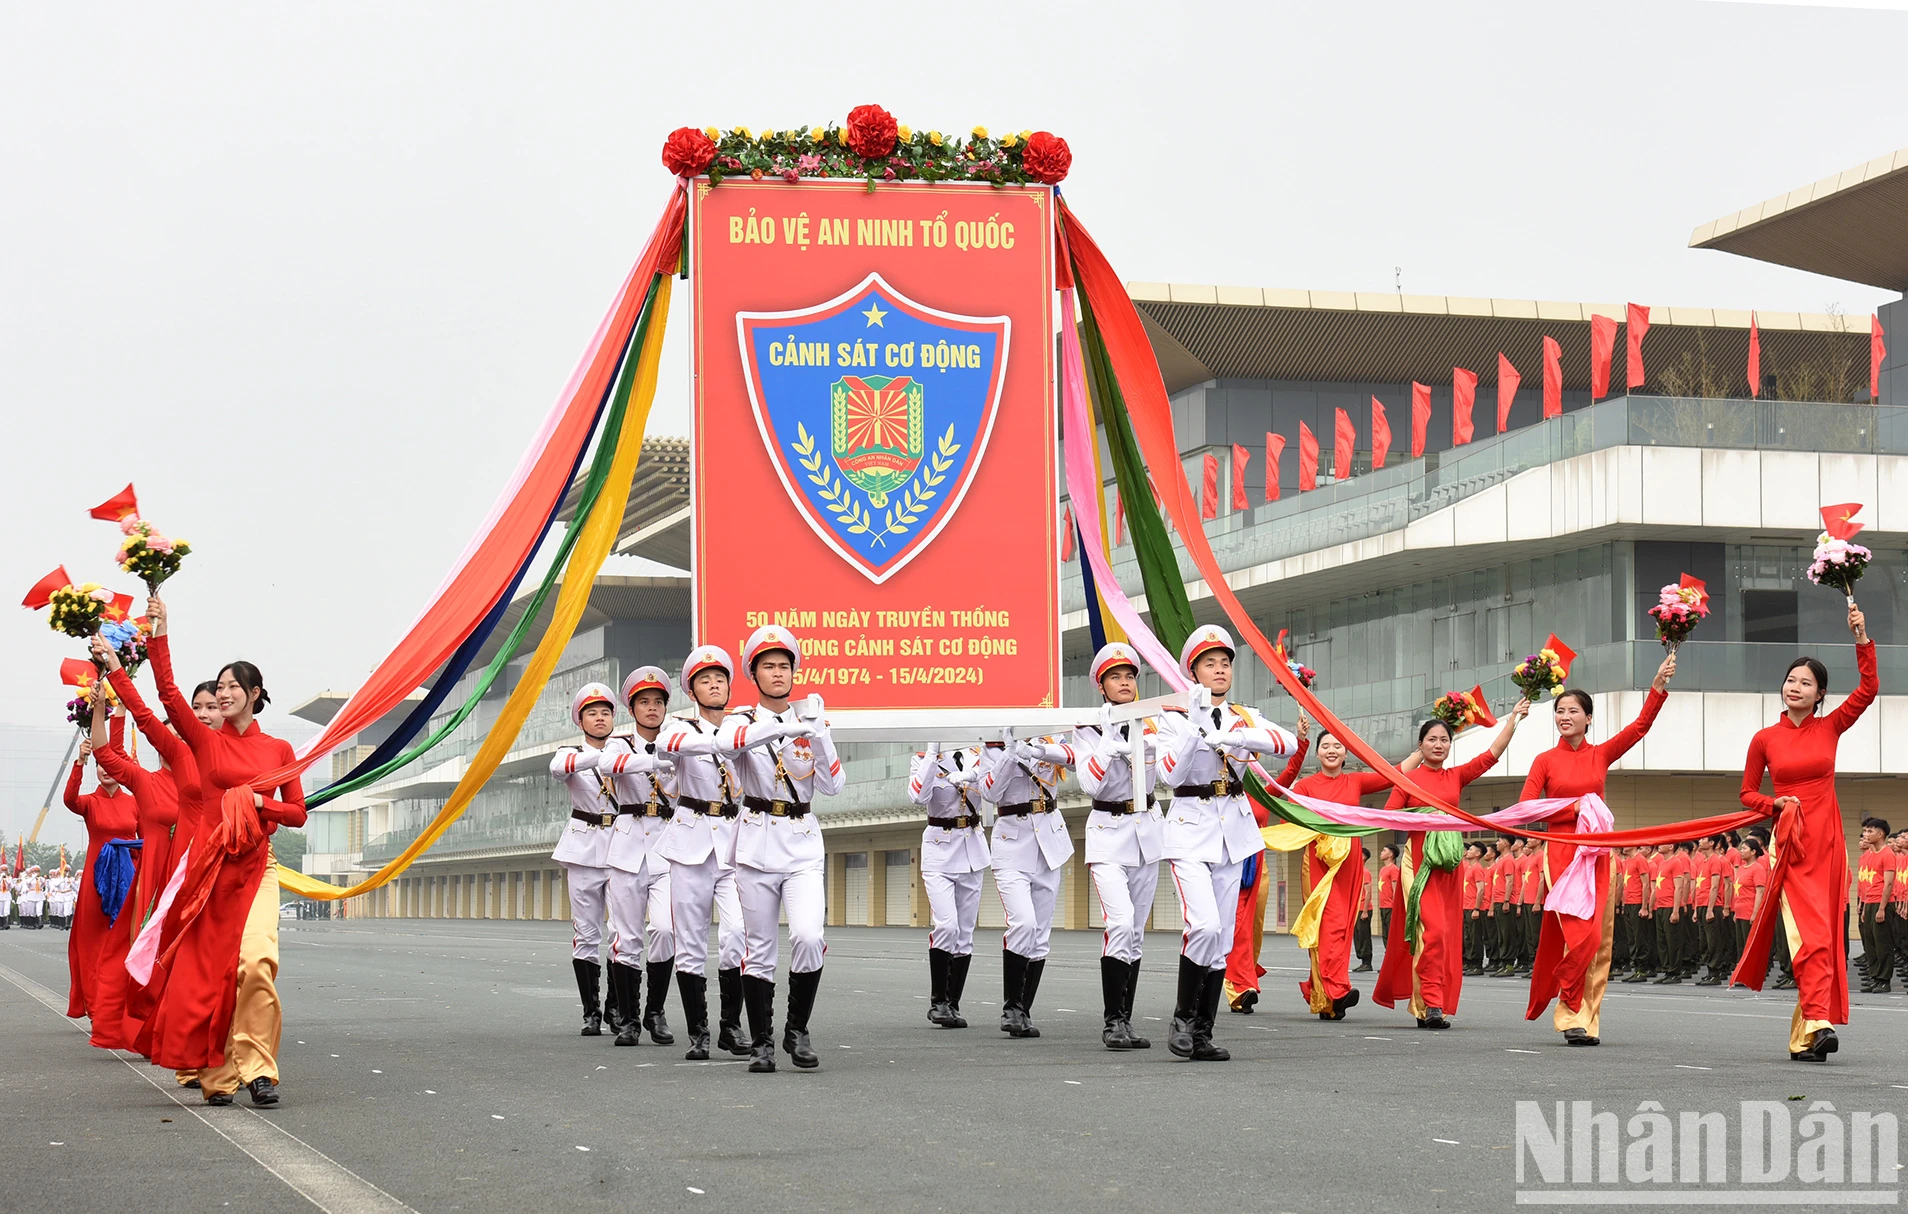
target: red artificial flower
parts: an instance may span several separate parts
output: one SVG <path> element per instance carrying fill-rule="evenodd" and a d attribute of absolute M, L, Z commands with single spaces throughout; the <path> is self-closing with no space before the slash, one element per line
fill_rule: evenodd
<path fill-rule="evenodd" d="M 1030 177 L 1044 184 L 1058 184 L 1067 177 L 1071 164 L 1071 151 L 1065 140 L 1046 131 L 1037 131 L 1028 138 L 1023 156 L 1023 166 Z"/>
<path fill-rule="evenodd" d="M 669 172 L 677 176 L 693 176 L 707 169 L 716 157 L 717 145 L 702 130 L 685 126 L 674 131 L 667 137 L 662 152 L 662 161 Z"/>
<path fill-rule="evenodd" d="M 898 137 L 898 126 L 892 115 L 879 105 L 860 105 L 849 112 L 843 131 L 845 141 L 851 150 L 865 159 L 872 159 L 886 156 L 893 151 Z"/>

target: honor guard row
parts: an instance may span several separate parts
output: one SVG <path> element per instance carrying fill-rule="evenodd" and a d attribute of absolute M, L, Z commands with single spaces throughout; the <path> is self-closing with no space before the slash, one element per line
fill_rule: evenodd
<path fill-rule="evenodd" d="M 773 1017 L 780 920 L 788 919 L 791 955 L 782 1047 L 799 1069 L 819 1066 L 808 1032 L 825 954 L 824 850 L 812 799 L 841 791 L 843 770 L 818 697 L 790 702 L 800 663 L 799 643 L 782 627 L 764 627 L 749 637 L 742 661 L 758 692 L 756 706 L 728 711 L 734 664 L 719 646 L 699 646 L 688 656 L 680 677 L 695 706 L 687 715 L 665 716 L 671 681 L 659 667 L 639 667 L 622 684 L 622 703 L 636 720 L 634 735 L 614 735 L 616 702 L 604 684 L 586 684 L 573 697 L 572 715 L 585 740 L 552 756 L 551 773 L 571 794 L 572 816 L 553 856 L 569 873 L 574 926 L 573 957 L 587 1036 L 603 1032 L 599 993 L 602 924 L 610 926 L 612 1016 L 618 1045 L 636 1045 L 644 1028 L 658 1045 L 674 1042 L 662 1011 L 673 961 L 692 1061 L 708 1059 L 707 940 L 712 920 L 717 924 L 718 1049 L 751 1059 L 749 1071 L 768 1074 L 776 1069 Z M 644 968 L 650 977 L 648 1001 L 636 1021 Z M 746 1042 L 739 1022 L 745 1008 L 749 1022 Z"/>

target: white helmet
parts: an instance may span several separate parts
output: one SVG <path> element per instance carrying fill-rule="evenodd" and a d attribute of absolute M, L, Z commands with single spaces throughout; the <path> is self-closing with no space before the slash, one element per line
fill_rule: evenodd
<path fill-rule="evenodd" d="M 685 661 L 681 675 L 681 684 L 686 689 L 690 688 L 696 675 L 704 670 L 714 668 L 721 670 L 733 680 L 733 664 L 728 654 L 720 646 L 703 645 L 695 648 Z"/>
<path fill-rule="evenodd" d="M 777 625 L 767 625 L 757 629 L 747 640 L 743 656 L 744 667 L 753 675 L 754 666 L 757 659 L 767 652 L 779 649 L 790 653 L 793 669 L 798 672 L 800 668 L 800 651 L 798 642 L 790 631 Z"/>
<path fill-rule="evenodd" d="M 662 668 L 651 665 L 635 667 L 624 680 L 621 688 L 623 705 L 633 708 L 632 700 L 639 691 L 654 689 L 662 692 L 666 702 L 672 691 L 672 685 L 668 675 Z"/>
<path fill-rule="evenodd" d="M 1236 656 L 1236 649 L 1231 635 L 1223 628 L 1216 625 L 1206 625 L 1196 628 L 1183 645 L 1180 655 L 1182 669 L 1189 675 L 1193 673 L 1193 666 L 1200 656 L 1215 649 L 1222 649 L 1230 656 Z"/>
<path fill-rule="evenodd" d="M 1090 668 L 1092 679 L 1097 686 L 1109 672 L 1123 665 L 1132 666 L 1137 674 L 1141 668 L 1139 657 L 1132 647 L 1124 643 L 1114 642 L 1105 645 L 1094 655 Z"/>
<path fill-rule="evenodd" d="M 608 686 L 599 682 L 591 682 L 580 687 L 573 696 L 571 714 L 574 723 L 580 730 L 583 710 L 588 706 L 595 703 L 602 703 L 610 705 L 613 712 L 615 704 L 614 694 Z"/>

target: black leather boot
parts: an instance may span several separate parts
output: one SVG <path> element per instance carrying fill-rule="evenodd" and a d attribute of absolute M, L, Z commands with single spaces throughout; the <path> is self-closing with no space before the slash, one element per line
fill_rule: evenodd
<path fill-rule="evenodd" d="M 642 971 L 633 966 L 612 963 L 610 967 L 611 981 L 611 996 L 617 1006 L 624 1011 L 613 1042 L 617 1046 L 635 1046 L 640 1044 L 642 1027 L 636 1011 L 641 1005 L 641 991 Z"/>
<path fill-rule="evenodd" d="M 950 956 L 948 983 L 948 1004 L 949 1018 L 941 1024 L 943 1028 L 960 1029 L 969 1027 L 961 1012 L 960 1003 L 972 958 L 971 954 Z"/>
<path fill-rule="evenodd" d="M 1020 999 L 1026 976 L 1028 962 L 1025 957 L 1003 947 L 1003 986 L 1001 1031 L 1019 1038 L 1024 1020 L 1020 1007 Z"/>
<path fill-rule="evenodd" d="M 600 963 L 573 958 L 573 967 L 584 1011 L 581 1036 L 601 1036 L 602 1030 L 600 976 Z"/>
<path fill-rule="evenodd" d="M 1039 1029 L 1031 1022 L 1030 1011 L 1044 971 L 1045 957 L 1037 960 L 1028 959 L 1019 1004 L 1020 1032 L 1016 1035 L 1026 1038 L 1037 1038 L 1041 1035 Z"/>
<path fill-rule="evenodd" d="M 1103 1024 L 1102 1041 L 1107 1048 L 1117 1050 L 1132 1049 L 1130 1030 L 1125 1024 L 1123 1011 L 1126 986 L 1129 972 L 1126 964 L 1113 957 L 1103 955 L 1100 961 L 1103 1001 Z"/>
<path fill-rule="evenodd" d="M 927 1014 L 930 1022 L 937 1025 L 944 1025 L 950 1015 L 947 996 L 949 972 L 952 958 L 945 950 L 930 947 L 928 954 L 930 974 L 930 1007 Z"/>
<path fill-rule="evenodd" d="M 1127 1048 L 1138 1049 L 1150 1048 L 1150 1040 L 1138 1033 L 1133 1023 L 1133 1011 L 1137 982 L 1141 968 L 1141 961 L 1137 959 L 1127 964 L 1128 976 L 1123 998 L 1122 1017 L 1127 1033 L 1131 1040 L 1131 1045 Z"/>
<path fill-rule="evenodd" d="M 742 990 L 748 1021 L 752 1059 L 748 1067 L 750 1073 L 775 1073 L 776 1065 L 772 1026 L 772 1016 L 775 987 L 773 983 L 751 976 L 741 978 Z"/>
<path fill-rule="evenodd" d="M 1194 1022 L 1197 1017 L 1207 970 L 1181 953 L 1175 1006 L 1169 1032 L 1168 1049 L 1177 1056 L 1191 1058 L 1194 1052 Z"/>
<path fill-rule="evenodd" d="M 604 985 L 605 989 L 601 1013 L 606 1031 L 614 1036 L 620 1035 L 624 1023 L 622 1010 L 619 1003 L 618 976 L 617 972 L 619 968 L 612 958 Z"/>
<path fill-rule="evenodd" d="M 658 1045 L 672 1045 L 675 1039 L 667 1024 L 665 1012 L 666 1000 L 674 968 L 673 961 L 648 962 L 646 969 L 649 982 L 649 990 L 642 1017 L 643 1026 L 650 1034 L 651 1040 Z"/>
<path fill-rule="evenodd" d="M 819 1066 L 819 1060 L 812 1047 L 809 1035 L 809 1020 L 817 994 L 822 970 L 791 972 L 788 985 L 789 991 L 783 1046 L 793 1062 L 799 1069 L 813 1069 Z"/>
<path fill-rule="evenodd" d="M 718 970 L 720 1006 L 719 1011 L 719 1025 L 716 1046 L 734 1056 L 748 1057 L 752 1053 L 741 1033 L 742 997 L 742 971 L 738 968 Z"/>
<path fill-rule="evenodd" d="M 677 981 L 686 1024 L 685 1031 L 688 1038 L 688 1048 L 684 1059 L 695 1061 L 707 1060 L 710 1055 L 709 1049 L 708 1012 L 706 993 L 706 975 L 678 972 Z"/>
<path fill-rule="evenodd" d="M 1213 1043 L 1212 1034 L 1218 1008 L 1223 997 L 1224 969 L 1220 968 L 1207 971 L 1201 984 L 1198 1011 L 1194 1021 L 1192 1059 L 1198 1061 L 1230 1061 L 1230 1052 Z"/>

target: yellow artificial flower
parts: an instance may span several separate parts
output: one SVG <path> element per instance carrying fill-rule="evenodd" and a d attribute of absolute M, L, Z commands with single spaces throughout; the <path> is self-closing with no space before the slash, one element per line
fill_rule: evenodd
<path fill-rule="evenodd" d="M 930 130 L 927 135 L 929 142 L 937 147 L 942 147 L 944 142 L 942 133 L 937 130 Z"/>
<path fill-rule="evenodd" d="M 1002 137 L 1000 141 L 1002 146 L 1008 148 L 1015 146 L 1018 141 L 1018 137 L 1014 134 L 1010 132 Z"/>
<path fill-rule="evenodd" d="M 1558 681 L 1562 681 L 1565 676 L 1565 671 L 1561 665 L 1553 664 L 1550 668 L 1551 673 Z"/>
<path fill-rule="evenodd" d="M 753 139 L 754 137 L 749 128 L 742 126 L 735 128 L 733 133 L 737 134 L 746 139 Z"/>
<path fill-rule="evenodd" d="M 1549 648 L 1540 649 L 1539 655 L 1546 663 L 1555 664 L 1558 659 L 1558 654 L 1553 650 Z"/>
<path fill-rule="evenodd" d="M 988 138 L 988 132 L 985 126 L 977 125 L 972 129 L 972 135 L 974 139 L 980 140 L 984 140 Z"/>
<path fill-rule="evenodd" d="M 721 133 L 719 127 L 711 126 L 704 129 L 704 134 L 712 141 L 719 141 Z"/>
<path fill-rule="evenodd" d="M 762 141 L 774 140 L 776 132 L 772 129 L 764 129 L 759 137 Z"/>
<path fill-rule="evenodd" d="M 912 131 L 910 126 L 904 124 L 897 127 L 897 136 L 901 143 L 906 143 L 911 142 L 912 138 Z"/>
<path fill-rule="evenodd" d="M 1030 139 L 1033 132 L 1029 129 L 1023 129 L 1019 134 L 1019 138 L 1023 141 Z"/>
<path fill-rule="evenodd" d="M 811 129 L 810 136 L 811 141 L 817 143 L 823 142 L 826 138 L 827 134 L 825 125 L 818 125 Z"/>

